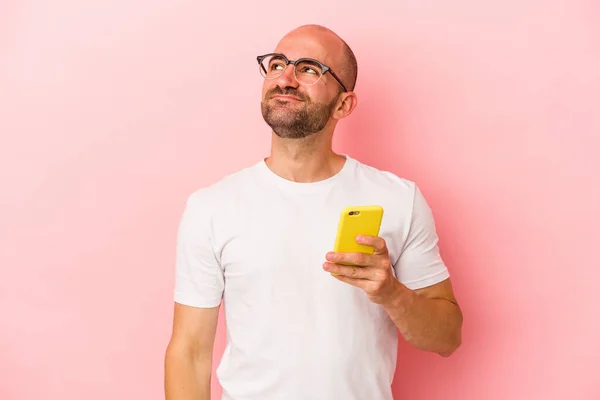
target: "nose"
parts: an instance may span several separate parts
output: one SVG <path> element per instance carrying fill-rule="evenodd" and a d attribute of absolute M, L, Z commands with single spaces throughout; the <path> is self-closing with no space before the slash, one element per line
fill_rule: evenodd
<path fill-rule="evenodd" d="M 288 64 L 283 72 L 276 80 L 276 81 L 281 88 L 287 87 L 291 87 L 298 88 L 299 84 L 295 77 L 294 72 L 295 66 L 292 64 Z"/>

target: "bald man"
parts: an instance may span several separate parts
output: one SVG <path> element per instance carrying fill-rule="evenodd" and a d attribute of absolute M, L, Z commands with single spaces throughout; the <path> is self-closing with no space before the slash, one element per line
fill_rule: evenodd
<path fill-rule="evenodd" d="M 173 332 L 165 357 L 165 388 L 167 400 L 209 400 L 214 342 L 219 307 L 223 301 L 227 333 L 226 349 L 216 372 L 226 400 L 392 400 L 391 384 L 396 364 L 398 334 L 419 349 L 449 357 L 461 344 L 462 315 L 454 295 L 447 268 L 439 253 L 433 215 L 416 184 L 386 171 L 382 171 L 332 150 L 332 138 L 337 122 L 351 114 L 357 105 L 356 84 L 357 66 L 353 52 L 341 38 L 323 26 L 298 27 L 283 38 L 272 52 L 256 58 L 264 81 L 261 107 L 263 118 L 272 131 L 271 155 L 190 195 L 181 219 L 178 236 Z M 372 255 L 332 252 L 340 212 L 345 206 L 380 205 L 385 210 L 379 237 L 366 236 L 355 240 L 375 249 Z"/>

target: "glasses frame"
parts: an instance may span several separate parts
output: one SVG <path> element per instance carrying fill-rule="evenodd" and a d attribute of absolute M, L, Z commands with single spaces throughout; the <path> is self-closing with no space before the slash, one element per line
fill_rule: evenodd
<path fill-rule="evenodd" d="M 315 59 L 309 58 L 301 58 L 297 60 L 290 60 L 284 55 L 280 53 L 268 53 L 268 54 L 257 56 L 257 61 L 259 65 L 259 70 L 263 70 L 267 76 L 267 71 L 263 68 L 262 61 L 267 57 L 272 56 L 276 56 L 280 57 L 285 61 L 286 67 L 291 64 L 294 65 L 294 76 L 298 83 L 303 85 L 307 85 L 299 81 L 296 75 L 296 69 L 295 71 L 296 64 L 304 61 L 308 61 L 316 63 L 321 67 L 322 71 L 321 77 L 316 81 L 312 84 L 309 84 L 308 86 L 315 84 L 328 72 L 335 78 L 337 82 L 341 85 L 345 92 L 349 92 L 348 91 L 345 86 L 340 79 L 334 72 L 330 67 Z M 283 74 L 285 70 L 276 78 L 264 78 L 267 79 L 276 79 Z"/>

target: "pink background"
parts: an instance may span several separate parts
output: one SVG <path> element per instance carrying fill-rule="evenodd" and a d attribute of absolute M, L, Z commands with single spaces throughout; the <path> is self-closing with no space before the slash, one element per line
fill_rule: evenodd
<path fill-rule="evenodd" d="M 360 6 L 341 1 L 257 2 L 102 0 L 4 1 L 0 3 L 0 268 L 0 399 L 44 399 L 50 400 L 163 399 L 163 355 L 171 330 L 175 233 L 187 194 L 262 158 L 269 150 L 270 134 L 259 112 L 261 80 L 254 56 L 270 51 L 284 32 L 307 22 L 329 26 L 349 41 L 359 58 L 358 110 L 339 126 L 335 147 L 363 161 L 418 182 L 434 210 L 445 256 L 465 315 L 464 345 L 448 360 L 402 344 L 394 388 L 398 399 L 546 399 L 599 399 L 600 325 L 598 230 L 600 219 L 600 7 L 596 1 L 369 1 Z M 215 359 L 219 359 L 225 342 L 220 324 Z"/>

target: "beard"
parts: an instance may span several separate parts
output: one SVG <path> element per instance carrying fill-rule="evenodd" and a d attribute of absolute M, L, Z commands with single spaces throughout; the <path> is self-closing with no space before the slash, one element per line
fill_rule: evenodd
<path fill-rule="evenodd" d="M 283 90 L 277 86 L 265 95 L 265 99 L 261 103 L 261 109 L 263 117 L 265 121 L 280 138 L 301 139 L 312 135 L 323 130 L 332 115 L 337 100 L 337 96 L 329 103 L 316 103 L 311 101 L 307 96 L 300 93 L 295 90 Z M 294 101 L 290 102 L 271 98 L 275 94 L 293 95 L 301 99 L 301 102 Z"/>

